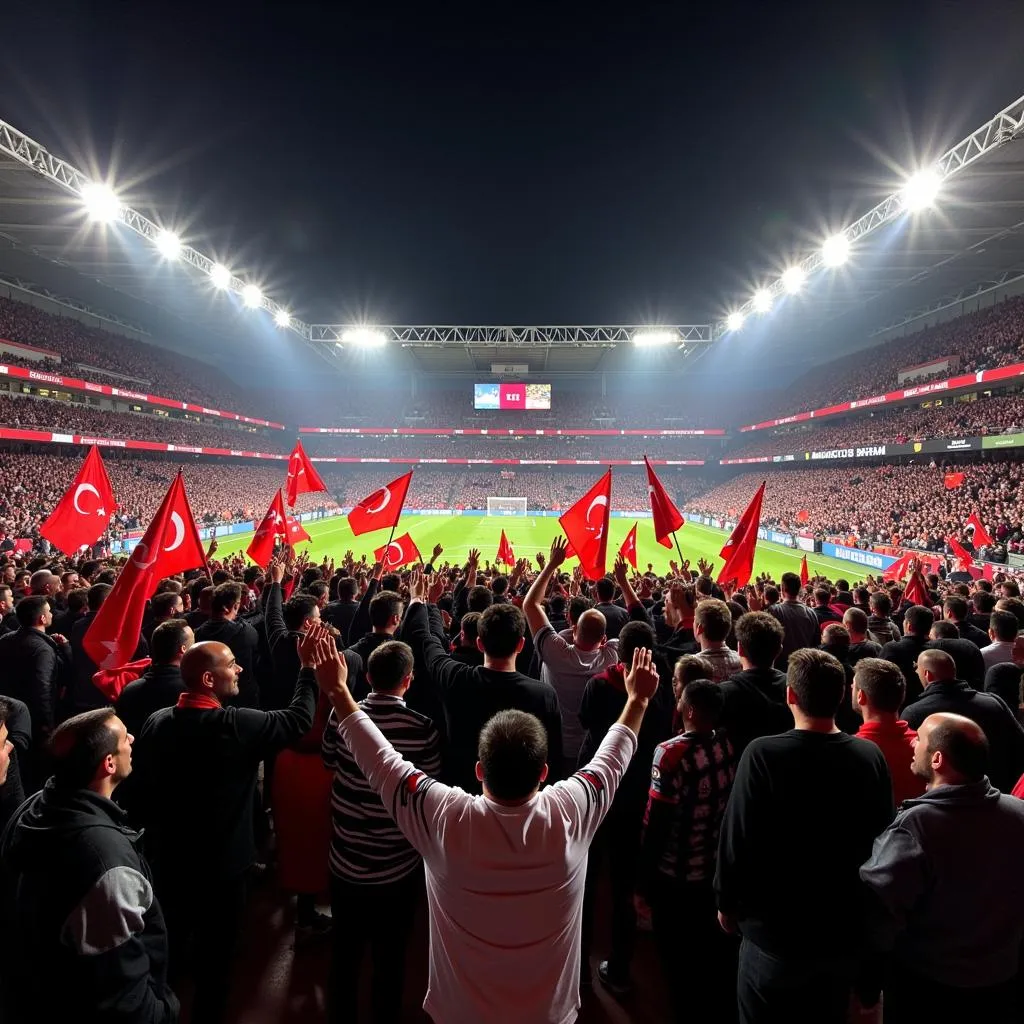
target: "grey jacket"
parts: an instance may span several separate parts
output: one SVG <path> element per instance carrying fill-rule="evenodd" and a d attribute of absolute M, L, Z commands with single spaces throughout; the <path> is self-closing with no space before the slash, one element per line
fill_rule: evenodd
<path fill-rule="evenodd" d="M 968 988 L 1002 984 L 1015 976 L 1024 933 L 1024 887 L 1020 883 L 1020 866 L 1024 859 L 1024 801 L 999 793 L 985 777 L 979 783 L 938 787 L 904 802 L 893 823 L 876 839 L 870 859 L 861 867 L 861 877 L 870 894 L 869 915 L 871 941 L 876 951 L 893 954 L 897 964 L 942 984 Z"/>

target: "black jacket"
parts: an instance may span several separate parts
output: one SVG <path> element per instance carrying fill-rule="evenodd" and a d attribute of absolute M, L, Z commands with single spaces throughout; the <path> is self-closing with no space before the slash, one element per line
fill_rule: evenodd
<path fill-rule="evenodd" d="M 725 702 L 719 725 L 726 731 L 738 757 L 752 740 L 760 736 L 778 734 L 793 728 L 793 718 L 786 701 L 787 674 L 772 667 L 740 671 L 719 685 Z"/>
<path fill-rule="evenodd" d="M 229 647 L 243 671 L 239 679 L 239 694 L 231 703 L 237 706 L 250 707 L 260 707 L 258 679 L 259 637 L 254 627 L 242 619 L 230 620 L 211 618 L 194 630 L 195 642 L 213 641 L 222 643 Z"/>
<path fill-rule="evenodd" d="M 29 628 L 0 636 L 0 694 L 20 700 L 27 705 L 31 716 L 34 742 L 40 748 L 56 725 L 61 692 L 67 685 L 71 663 L 69 646 L 58 643 L 41 631 Z"/>
<path fill-rule="evenodd" d="M 933 682 L 916 701 L 903 709 L 902 716 L 913 730 L 919 729 L 923 721 L 931 714 L 946 712 L 962 715 L 977 723 L 985 733 L 990 747 L 990 766 L 989 777 L 993 785 L 1004 793 L 1009 793 L 1024 772 L 1024 730 L 1012 712 L 1000 698 L 990 693 L 979 693 L 962 680 Z"/>
<path fill-rule="evenodd" d="M 0 618 L 0 637 L 6 633 L 16 631 L 21 627 L 15 611 L 12 611 Z"/>
<path fill-rule="evenodd" d="M 929 646 L 928 638 L 909 634 L 900 639 L 888 642 L 883 646 L 880 657 L 897 665 L 903 673 L 906 684 L 905 705 L 913 701 L 922 693 L 922 685 L 916 673 L 916 661 L 919 654 Z"/>
<path fill-rule="evenodd" d="M 6 930 L 17 939 L 5 953 L 5 992 L 15 1000 L 4 1019 L 12 1024 L 42 1021 L 74 1021 L 86 1024 L 172 1024 L 178 1018 L 178 1001 L 166 985 L 167 935 L 148 866 L 140 848 L 140 835 L 129 827 L 124 812 L 111 801 L 85 789 L 62 793 L 50 781 L 45 789 L 22 806 L 4 833 L 0 854 L 13 882 L 13 906 Z"/>
<path fill-rule="evenodd" d="M 323 619 L 333 625 L 341 632 L 343 641 L 346 646 L 351 643 L 350 628 L 359 606 L 356 601 L 340 601 L 336 600 L 328 603 L 322 610 L 321 615 Z"/>
<path fill-rule="evenodd" d="M 984 659 L 980 649 L 973 643 L 963 638 L 952 638 L 929 641 L 927 648 L 942 650 L 949 654 L 955 662 L 957 677 L 964 680 L 977 690 L 983 690 L 986 669 Z"/>
<path fill-rule="evenodd" d="M 175 665 L 151 665 L 140 678 L 128 684 L 117 698 L 115 705 L 118 717 L 123 721 L 129 733 L 136 737 L 140 736 L 150 715 L 163 708 L 174 707 L 181 693 L 185 690 L 179 666 Z"/>
<path fill-rule="evenodd" d="M 881 649 L 881 645 L 874 641 L 867 639 L 863 641 L 850 644 L 848 659 L 849 664 L 855 667 L 858 661 L 865 658 L 876 658 L 880 656 Z"/>
<path fill-rule="evenodd" d="M 969 621 L 964 621 L 957 624 L 960 634 L 961 639 L 969 641 L 977 646 L 979 649 L 988 645 L 991 641 L 986 630 L 980 629 Z"/>
<path fill-rule="evenodd" d="M 69 638 L 73 667 L 68 712 L 74 714 L 110 705 L 110 700 L 93 685 L 92 678 L 98 668 L 84 649 L 83 643 L 85 635 L 97 613 L 93 611 L 88 613 L 76 622 Z M 138 644 L 130 660 L 134 661 L 149 656 L 149 647 L 144 638 L 140 635 Z"/>
<path fill-rule="evenodd" d="M 625 608 L 614 603 L 601 603 L 594 605 L 594 610 L 601 612 L 606 618 L 606 635 L 608 639 L 617 639 L 622 628 L 630 619 L 629 614 Z"/>

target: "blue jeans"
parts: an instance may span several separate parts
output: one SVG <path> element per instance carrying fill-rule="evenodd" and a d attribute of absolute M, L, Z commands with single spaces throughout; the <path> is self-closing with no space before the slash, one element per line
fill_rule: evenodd
<path fill-rule="evenodd" d="M 796 957 L 780 957 L 765 951 L 744 937 L 740 945 L 737 992 L 740 1024 L 846 1024 L 853 982 L 856 977 L 858 965 L 855 959 L 846 957 L 815 959 Z"/>

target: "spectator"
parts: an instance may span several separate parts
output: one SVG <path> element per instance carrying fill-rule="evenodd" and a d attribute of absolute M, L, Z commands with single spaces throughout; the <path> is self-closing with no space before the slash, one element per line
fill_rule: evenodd
<path fill-rule="evenodd" d="M 974 644 L 979 648 L 987 646 L 990 642 L 986 631 L 977 628 L 970 623 L 968 612 L 968 602 L 962 597 L 955 594 L 949 594 L 944 598 L 943 605 L 944 618 L 957 626 L 960 638 L 967 640 Z"/>
<path fill-rule="evenodd" d="M 868 617 L 861 607 L 849 607 L 844 614 L 842 623 L 850 635 L 849 662 L 854 668 L 860 660 L 866 657 L 878 658 L 881 651 L 881 645 L 872 640 L 868 639 Z"/>
<path fill-rule="evenodd" d="M 982 648 L 981 652 L 983 657 L 986 671 L 994 665 L 1014 661 L 1014 647 L 1018 632 L 1018 620 L 1012 612 L 995 610 L 991 615 L 989 631 L 990 644 Z"/>
<path fill-rule="evenodd" d="M 628 613 L 624 607 L 614 603 L 615 581 L 609 577 L 605 576 L 598 580 L 595 585 L 598 601 L 593 609 L 604 616 L 606 627 L 605 632 L 608 639 L 613 640 L 618 639 L 621 629 L 629 619 Z"/>
<path fill-rule="evenodd" d="M 223 644 L 231 650 L 241 671 L 237 704 L 246 707 L 259 707 L 260 697 L 257 682 L 259 651 L 259 637 L 254 627 L 239 617 L 242 605 L 243 585 L 232 580 L 220 584 L 214 588 L 210 604 L 210 618 L 195 630 L 196 643 L 212 641 Z"/>
<path fill-rule="evenodd" d="M 183 656 L 195 642 L 193 632 L 182 619 L 171 619 L 161 623 L 153 632 L 151 648 L 152 662 L 141 677 L 127 684 L 116 700 L 117 714 L 133 736 L 140 736 L 149 717 L 158 710 L 175 706 L 184 688 L 180 667 Z"/>
<path fill-rule="evenodd" d="M 733 626 L 732 615 L 726 602 L 715 599 L 706 599 L 697 604 L 694 616 L 694 634 L 700 646 L 700 655 L 710 661 L 713 667 L 712 681 L 721 682 L 743 669 L 743 665 L 738 654 L 725 644 Z"/>
<path fill-rule="evenodd" d="M 783 645 L 776 663 L 778 668 L 785 669 L 790 655 L 795 651 L 803 648 L 816 647 L 819 642 L 820 630 L 817 618 L 813 612 L 799 601 L 801 586 L 800 578 L 796 573 L 787 572 L 781 576 L 781 601 L 768 607 L 766 611 L 780 622 L 784 630 Z"/>
<path fill-rule="evenodd" d="M 929 643 L 930 632 L 934 621 L 934 616 L 930 609 L 922 606 L 914 606 L 907 609 L 904 619 L 906 635 L 900 639 L 888 642 L 882 648 L 880 657 L 897 665 L 903 673 L 906 685 L 906 700 L 909 704 L 921 694 L 921 687 L 916 670 L 918 659 Z"/>

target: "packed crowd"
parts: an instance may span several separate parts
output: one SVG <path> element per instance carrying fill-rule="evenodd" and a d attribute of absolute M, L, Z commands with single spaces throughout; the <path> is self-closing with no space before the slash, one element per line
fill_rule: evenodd
<path fill-rule="evenodd" d="M 954 468 L 965 475 L 962 484 L 952 491 L 945 488 L 943 470 L 936 466 L 866 466 L 743 473 L 717 485 L 688 503 L 688 510 L 716 517 L 729 517 L 745 507 L 763 479 L 767 480 L 762 513 L 762 524 L 787 529 L 805 529 L 817 534 L 855 538 L 858 542 L 943 551 L 950 535 L 967 544 L 964 524 L 971 514 L 977 511 L 990 536 L 997 542 L 993 547 L 979 552 L 980 556 L 1003 562 L 1007 551 L 1021 551 L 1024 538 L 1021 515 L 1024 508 L 1024 463 L 1006 461 L 957 464 Z"/>
<path fill-rule="evenodd" d="M 521 561 L 509 577 L 482 569 L 477 553 L 455 566 L 435 547 L 429 566 L 393 575 L 348 557 L 314 566 L 286 550 L 263 571 L 211 557 L 209 569 L 154 581 L 131 664 L 98 669 L 89 657 L 91 633 L 106 635 L 117 563 L 10 559 L 3 564 L 0 676 L 0 1008 L 6 1023 L 75 1019 L 143 1024 L 223 1023 L 260 988 L 238 954 L 254 880 L 275 871 L 301 962 L 318 936 L 332 945 L 327 1014 L 332 1024 L 360 1020 L 360 980 L 366 973 L 374 1021 L 402 1020 L 410 939 L 421 906 L 430 913 L 429 984 L 422 1004 L 432 1020 L 477 1024 L 567 1024 L 589 1014 L 595 981 L 619 999 L 633 991 L 639 911 L 648 914 L 673 1022 L 844 1024 L 852 1017 L 895 1024 L 972 1019 L 1001 1024 L 1020 1021 L 1024 894 L 1018 880 L 1024 848 L 1023 607 L 1015 580 L 953 584 L 913 571 L 906 586 L 820 578 L 713 582 L 706 565 L 638 576 L 623 562 L 592 584 L 567 568 L 560 538 L 537 566 Z M 317 1017 L 316 1000 L 293 973 L 290 994 Z M 594 912 L 607 886 L 611 914 Z"/>

